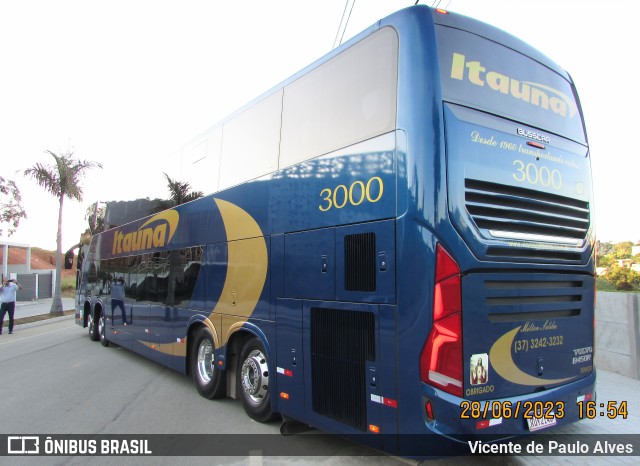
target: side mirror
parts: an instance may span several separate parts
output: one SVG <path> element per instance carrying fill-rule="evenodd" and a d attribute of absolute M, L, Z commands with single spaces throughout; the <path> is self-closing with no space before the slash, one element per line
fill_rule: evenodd
<path fill-rule="evenodd" d="M 73 266 L 74 259 L 74 255 L 73 251 L 68 251 L 65 255 L 64 268 L 67 269 L 71 269 Z"/>

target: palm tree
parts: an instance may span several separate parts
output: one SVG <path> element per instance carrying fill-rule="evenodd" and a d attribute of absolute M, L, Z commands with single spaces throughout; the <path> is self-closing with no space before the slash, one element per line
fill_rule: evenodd
<path fill-rule="evenodd" d="M 56 281 L 53 299 L 49 315 L 63 315 L 63 309 L 61 297 L 62 251 L 62 222 L 63 202 L 65 197 L 81 201 L 83 193 L 79 183 L 86 170 L 96 167 L 102 168 L 101 164 L 96 162 L 73 159 L 73 151 L 58 155 L 50 151 L 45 151 L 55 159 L 55 165 L 45 165 L 38 163 L 34 166 L 25 170 L 24 175 L 32 178 L 42 187 L 48 191 L 59 200 L 58 226 L 57 230 Z"/>
<path fill-rule="evenodd" d="M 191 187 L 188 182 L 181 182 L 173 179 L 165 173 L 163 173 L 167 181 L 167 185 L 170 195 L 170 199 L 158 201 L 156 206 L 153 208 L 151 213 L 156 213 L 191 201 L 199 198 L 203 196 L 203 191 L 190 191 Z"/>

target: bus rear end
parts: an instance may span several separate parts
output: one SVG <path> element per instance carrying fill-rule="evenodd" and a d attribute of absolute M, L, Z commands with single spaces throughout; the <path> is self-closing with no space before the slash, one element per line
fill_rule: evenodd
<path fill-rule="evenodd" d="M 591 176 L 588 147 L 580 107 L 570 76 L 547 58 L 506 33 L 460 16 L 434 14 L 441 80 L 448 220 L 436 229 L 432 326 L 420 356 L 421 379 L 426 385 L 423 393 L 424 421 L 430 430 L 444 434 L 482 434 L 515 435 L 542 430 L 579 420 L 578 402 L 595 396 L 594 345 L 594 273 Z"/>

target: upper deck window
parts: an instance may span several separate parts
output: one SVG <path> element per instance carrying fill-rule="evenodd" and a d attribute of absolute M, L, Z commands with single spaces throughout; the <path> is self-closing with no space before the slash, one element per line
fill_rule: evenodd
<path fill-rule="evenodd" d="M 393 28 L 383 28 L 290 84 L 284 89 L 283 116 L 279 168 L 283 168 L 384 133 L 395 129 L 396 111 L 398 39 Z"/>

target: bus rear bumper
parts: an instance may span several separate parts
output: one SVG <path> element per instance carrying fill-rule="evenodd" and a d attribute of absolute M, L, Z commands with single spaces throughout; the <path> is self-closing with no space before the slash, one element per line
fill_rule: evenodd
<path fill-rule="evenodd" d="M 422 398 L 424 426 L 429 433 L 434 433 L 465 442 L 468 436 L 490 436 L 496 440 L 535 433 L 547 432 L 575 422 L 584 418 L 584 410 L 580 409 L 580 402 L 595 400 L 595 384 L 596 376 L 595 371 L 588 376 L 571 383 L 551 389 L 516 397 L 475 401 L 459 398 L 429 386 L 425 385 Z M 433 419 L 428 418 L 426 406 L 431 403 Z"/>

